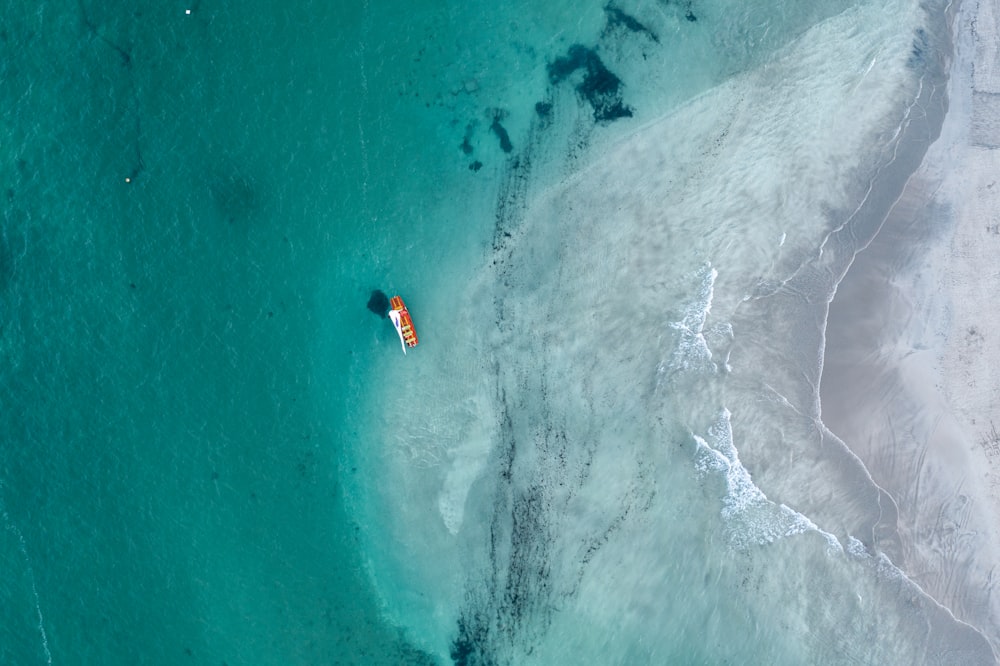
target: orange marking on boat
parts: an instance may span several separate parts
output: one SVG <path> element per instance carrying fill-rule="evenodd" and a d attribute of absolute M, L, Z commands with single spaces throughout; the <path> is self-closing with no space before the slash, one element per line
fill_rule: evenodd
<path fill-rule="evenodd" d="M 397 295 L 390 299 L 391 308 L 399 313 L 400 326 L 399 329 L 406 345 L 411 348 L 417 346 L 418 342 L 418 338 L 414 328 L 412 319 L 401 297 Z"/>

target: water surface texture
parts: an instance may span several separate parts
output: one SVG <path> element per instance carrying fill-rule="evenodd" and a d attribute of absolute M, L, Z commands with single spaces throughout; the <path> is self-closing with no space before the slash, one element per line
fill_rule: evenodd
<path fill-rule="evenodd" d="M 951 9 L 945 2 L 642 0 L 485 3 L 363 1 L 102 3 L 83 0 L 60 7 L 16 3 L 5 11 L 0 39 L 0 176 L 4 192 L 0 261 L 0 562 L 0 662 L 15 664 L 331 664 L 991 663 L 988 640 L 912 584 L 893 560 L 900 552 L 893 503 L 820 419 L 818 392 L 827 306 L 854 253 L 868 241 L 941 124 Z M 365 307 L 374 289 L 404 296 L 422 341 L 404 357 L 391 324 Z"/>

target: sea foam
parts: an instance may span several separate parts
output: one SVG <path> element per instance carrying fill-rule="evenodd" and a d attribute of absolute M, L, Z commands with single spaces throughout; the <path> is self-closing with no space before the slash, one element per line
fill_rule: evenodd
<path fill-rule="evenodd" d="M 721 514 L 726 521 L 732 543 L 736 548 L 745 549 L 752 545 L 761 545 L 808 531 L 815 531 L 825 537 L 832 551 L 843 551 L 843 547 L 834 535 L 822 530 L 806 516 L 784 505 L 771 502 L 760 488 L 754 484 L 749 472 L 740 461 L 733 437 L 731 413 L 724 408 L 717 421 L 709 429 L 705 438 L 692 434 L 697 446 L 695 467 L 702 475 L 714 473 L 724 476 L 727 490 L 723 503 Z"/>

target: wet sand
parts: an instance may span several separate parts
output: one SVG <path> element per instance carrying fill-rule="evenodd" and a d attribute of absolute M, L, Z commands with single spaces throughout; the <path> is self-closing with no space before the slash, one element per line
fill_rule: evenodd
<path fill-rule="evenodd" d="M 993 573 L 1000 560 L 1000 354 L 1000 238 L 1000 14 L 989 2 L 965 1 L 955 21 L 955 52 L 948 89 L 949 108 L 941 132 L 871 245 L 857 256 L 830 305 L 821 393 L 823 422 L 851 448 L 897 505 L 902 561 L 895 562 L 907 575 L 958 618 L 982 631 L 1000 654 L 1000 594 Z"/>

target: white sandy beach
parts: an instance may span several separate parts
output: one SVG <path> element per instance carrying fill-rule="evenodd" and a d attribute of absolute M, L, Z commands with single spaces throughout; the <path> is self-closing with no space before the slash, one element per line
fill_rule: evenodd
<path fill-rule="evenodd" d="M 904 561 L 896 563 L 933 598 L 988 637 L 996 654 L 1000 654 L 1000 592 L 993 574 L 1000 561 L 1000 313 L 994 299 L 1000 290 L 1000 12 L 994 3 L 969 0 L 961 5 L 955 25 L 956 50 L 948 90 L 949 108 L 942 131 L 874 241 L 856 259 L 831 304 L 822 390 L 822 420 L 860 457 L 876 481 L 897 503 Z"/>
<path fill-rule="evenodd" d="M 1000 200 L 1000 53 L 1000 8 L 989 2 L 970 3 L 965 25 L 966 42 L 960 45 L 972 53 L 972 62 L 962 60 L 957 75 L 957 90 L 953 162 L 935 199 L 954 210 L 955 227 L 939 285 L 943 293 L 949 295 L 950 326 L 941 359 L 943 374 L 941 387 L 965 433 L 974 441 L 989 463 L 983 475 L 995 504 L 1000 511 L 1000 438 L 994 425 L 1000 418 L 995 412 L 1000 404 L 1000 378 L 996 375 L 1000 362 L 1000 347 L 996 333 L 998 313 L 993 301 L 1000 288 Z"/>

